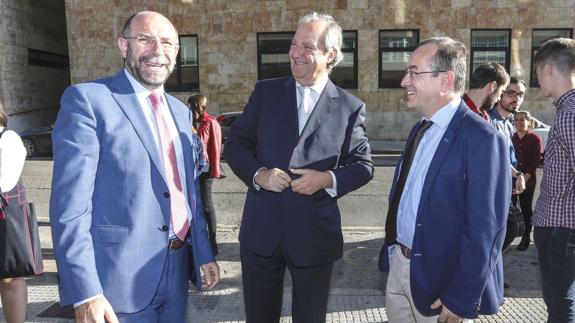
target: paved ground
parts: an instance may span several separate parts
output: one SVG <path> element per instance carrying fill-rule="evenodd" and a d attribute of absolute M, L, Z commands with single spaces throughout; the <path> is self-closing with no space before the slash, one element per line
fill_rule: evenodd
<path fill-rule="evenodd" d="M 387 322 L 384 297 L 385 275 L 378 272 L 376 268 L 378 251 L 383 233 L 379 230 L 354 230 L 350 228 L 344 232 L 345 243 L 345 255 L 336 265 L 334 271 L 328 309 L 327 322 Z M 222 228 L 219 233 L 221 245 L 221 254 L 218 260 L 222 270 L 222 281 L 216 290 L 201 293 L 190 291 L 188 322 L 245 322 L 241 289 L 241 279 L 236 228 Z M 535 249 L 532 245 L 526 252 L 518 252 L 513 248 L 505 255 L 505 265 L 506 279 L 511 286 L 505 304 L 498 315 L 489 317 L 481 317 L 477 322 L 545 322 L 545 309 L 539 289 Z M 46 274 L 42 277 L 29 279 L 29 301 L 28 322 L 73 322 L 69 319 L 41 317 L 37 316 L 58 301 L 55 272 L 49 241 L 45 241 L 46 265 Z M 291 283 L 287 274 L 282 322 L 292 322 L 289 314 L 291 294 L 289 287 Z M 49 239 L 49 228 L 45 226 L 41 227 L 43 239 Z M 4 317 L 0 313 L 0 321 Z"/>
<path fill-rule="evenodd" d="M 344 257 L 335 265 L 328 308 L 327 322 L 387 322 L 384 298 L 386 275 L 377 272 L 377 258 L 383 235 L 383 226 L 387 195 L 393 171 L 392 167 L 377 167 L 375 178 L 368 185 L 352 195 L 341 200 L 343 217 L 345 248 Z M 239 246 L 237 240 L 237 228 L 244 199 L 243 186 L 227 168 L 228 178 L 215 182 L 214 191 L 217 209 L 223 211 L 217 215 L 224 225 L 218 227 L 221 254 L 218 259 L 222 272 L 222 282 L 215 290 L 201 293 L 190 291 L 189 312 L 188 322 L 245 322 L 241 289 L 241 276 L 239 260 Z M 55 265 L 53 259 L 50 231 L 47 221 L 47 204 L 49 199 L 52 161 L 48 159 L 27 161 L 23 176 L 29 195 L 37 205 L 45 263 L 45 275 L 29 279 L 29 295 L 28 322 L 73 322 L 68 319 L 39 316 L 58 301 Z M 545 310 L 539 286 L 535 248 L 531 246 L 526 252 L 518 252 L 512 247 L 505 257 L 505 267 L 506 281 L 511 285 L 506 302 L 497 316 L 481 317 L 477 322 L 545 322 Z M 286 275 L 286 284 L 282 322 L 290 322 L 290 275 Z M 0 312 L 0 322 L 5 320 Z"/>

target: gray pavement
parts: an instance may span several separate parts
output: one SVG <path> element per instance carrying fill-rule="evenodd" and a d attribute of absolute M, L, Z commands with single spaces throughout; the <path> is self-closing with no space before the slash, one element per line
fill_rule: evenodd
<path fill-rule="evenodd" d="M 383 235 L 384 207 L 382 199 L 386 199 L 392 168 L 377 168 L 376 178 L 369 186 L 355 193 L 355 197 L 361 196 L 367 200 L 378 199 L 354 211 L 354 204 L 343 207 L 343 214 L 345 249 L 343 258 L 336 263 L 332 279 L 327 318 L 327 322 L 387 322 L 384 297 L 386 275 L 377 271 L 377 258 Z M 190 290 L 187 322 L 245 322 L 241 284 L 241 275 L 239 259 L 239 247 L 237 239 L 239 218 L 243 201 L 228 202 L 228 206 L 235 205 L 235 219 L 229 220 L 227 215 L 218 227 L 218 233 L 221 254 L 217 257 L 221 268 L 222 280 L 215 290 L 203 292 Z M 504 257 L 506 282 L 510 284 L 505 304 L 497 315 L 480 317 L 476 322 L 545 322 L 546 316 L 539 285 L 536 251 L 533 245 L 525 252 L 515 251 L 516 240 Z M 47 213 L 40 213 L 42 246 L 45 256 L 45 275 L 28 279 L 29 295 L 28 322 L 73 322 L 69 319 L 38 316 L 59 301 L 56 283 L 57 275 L 53 258 L 50 230 L 47 224 Z M 34 161 L 27 163 L 24 176 L 30 195 L 36 200 L 48 201 L 51 161 Z M 238 200 L 240 192 L 232 193 L 242 188 L 228 171 L 228 179 L 221 181 L 215 190 L 221 203 L 226 201 L 226 197 Z M 290 315 L 291 297 L 289 273 L 287 274 L 281 322 L 292 322 Z M 359 225 L 354 225 L 354 219 L 359 219 Z M 5 318 L 0 312 L 0 322 Z M 373 216 L 381 219 L 369 220 Z"/>

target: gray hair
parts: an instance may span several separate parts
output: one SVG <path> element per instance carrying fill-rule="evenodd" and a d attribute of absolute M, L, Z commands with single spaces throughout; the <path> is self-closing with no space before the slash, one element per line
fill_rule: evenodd
<path fill-rule="evenodd" d="M 325 28 L 322 35 L 321 35 L 326 51 L 336 51 L 336 56 L 328 65 L 328 70 L 331 71 L 343 58 L 343 54 L 341 51 L 342 44 L 343 42 L 342 29 L 332 16 L 325 14 L 319 14 L 315 11 L 300 18 L 297 24 L 298 28 L 304 24 L 321 23 L 325 24 Z"/>
<path fill-rule="evenodd" d="M 437 71 L 451 71 L 455 74 L 454 87 L 454 91 L 459 94 L 463 94 L 465 87 L 467 50 L 464 44 L 449 37 L 433 37 L 423 41 L 418 45 L 416 49 L 427 44 L 433 44 L 437 47 L 437 51 L 430 63 L 430 69 Z"/>

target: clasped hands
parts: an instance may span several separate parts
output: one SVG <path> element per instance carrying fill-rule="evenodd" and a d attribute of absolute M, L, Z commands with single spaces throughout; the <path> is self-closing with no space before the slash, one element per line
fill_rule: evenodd
<path fill-rule="evenodd" d="M 305 195 L 312 195 L 321 189 L 333 187 L 333 180 L 330 172 L 311 170 L 313 169 L 290 169 L 290 172 L 294 174 L 301 175 L 301 177 L 292 180 L 292 179 L 287 173 L 282 170 L 277 168 L 271 169 L 261 169 L 254 179 L 255 183 L 266 190 L 274 192 L 281 192 L 290 186 L 294 192 Z"/>

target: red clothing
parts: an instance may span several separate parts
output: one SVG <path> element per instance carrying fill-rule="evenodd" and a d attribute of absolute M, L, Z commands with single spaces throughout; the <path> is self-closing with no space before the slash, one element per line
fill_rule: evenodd
<path fill-rule="evenodd" d="M 201 117 L 201 120 L 197 130 L 197 133 L 201 140 L 203 145 L 205 161 L 210 165 L 209 175 L 213 178 L 219 178 L 221 175 L 220 170 L 221 148 L 222 137 L 221 134 L 221 127 L 215 118 L 204 111 Z"/>
<path fill-rule="evenodd" d="M 462 98 L 470 109 L 471 110 L 480 116 L 485 120 L 491 123 L 491 119 L 487 112 L 486 111 L 480 108 L 479 109 L 467 94 L 464 94 Z"/>
<path fill-rule="evenodd" d="M 542 140 L 540 136 L 530 130 L 520 139 L 516 131 L 512 138 L 512 142 L 515 149 L 515 153 L 517 161 L 517 169 L 522 172 L 532 175 L 525 185 L 532 186 L 536 185 L 536 170 L 540 162 L 541 156 Z"/>

